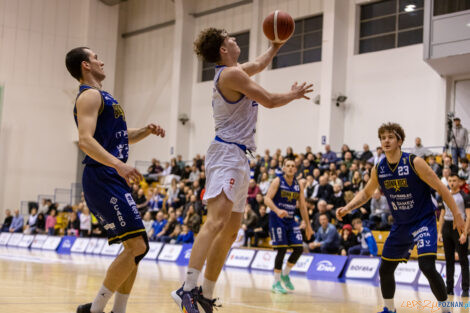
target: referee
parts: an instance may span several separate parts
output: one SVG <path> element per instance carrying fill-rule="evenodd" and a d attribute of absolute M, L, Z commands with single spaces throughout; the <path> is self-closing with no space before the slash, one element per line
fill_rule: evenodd
<path fill-rule="evenodd" d="M 453 296 L 455 260 L 455 251 L 457 251 L 462 271 L 462 297 L 469 297 L 469 269 L 468 252 L 467 233 L 469 226 L 470 218 L 470 197 L 462 191 L 460 191 L 459 178 L 456 173 L 452 173 L 448 179 L 448 181 L 451 193 L 456 203 L 463 218 L 466 222 L 465 232 L 460 237 L 457 230 L 453 228 L 453 215 L 448 207 L 444 202 L 444 207 L 442 207 L 439 222 L 438 237 L 440 241 L 443 241 L 446 263 L 446 275 L 447 293 Z"/>

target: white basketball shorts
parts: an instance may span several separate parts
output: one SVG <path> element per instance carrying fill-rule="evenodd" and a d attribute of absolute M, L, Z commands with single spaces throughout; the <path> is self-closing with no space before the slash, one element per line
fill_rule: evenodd
<path fill-rule="evenodd" d="M 204 203 L 207 203 L 207 200 L 217 197 L 223 190 L 228 199 L 233 203 L 233 212 L 243 213 L 246 202 L 248 191 L 250 176 L 250 170 L 248 160 L 244 152 L 237 145 L 219 142 L 214 140 L 210 145 L 207 152 L 205 161 L 206 179 L 205 191 L 203 199 Z"/>

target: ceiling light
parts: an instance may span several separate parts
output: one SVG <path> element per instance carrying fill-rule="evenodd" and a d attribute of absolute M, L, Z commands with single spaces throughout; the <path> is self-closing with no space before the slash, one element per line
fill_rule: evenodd
<path fill-rule="evenodd" d="M 404 10 L 406 12 L 411 12 L 415 10 L 416 9 L 416 5 L 412 4 L 410 4 L 406 6 Z"/>

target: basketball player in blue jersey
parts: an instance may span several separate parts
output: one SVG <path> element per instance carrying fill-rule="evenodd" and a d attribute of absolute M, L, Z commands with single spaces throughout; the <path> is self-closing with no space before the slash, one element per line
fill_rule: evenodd
<path fill-rule="evenodd" d="M 389 235 L 385 242 L 382 254 L 382 261 L 379 269 L 381 290 L 384 301 L 384 308 L 382 313 L 396 312 L 393 298 L 395 291 L 394 273 L 399 263 L 407 261 L 414 246 L 417 245 L 419 267 L 428 280 L 432 291 L 439 302 L 446 301 L 447 297 L 446 287 L 440 274 L 436 271 L 435 264 L 437 248 L 437 229 L 435 213 L 435 206 L 432 200 L 431 188 L 437 191 L 448 206 L 454 217 L 454 226 L 460 234 L 466 234 L 465 225 L 454 199 L 449 191 L 423 159 L 412 154 L 402 152 L 401 147 L 405 138 L 405 134 L 401 126 L 395 123 L 382 124 L 378 131 L 379 138 L 386 157 L 379 162 L 372 170 L 368 184 L 344 207 L 338 209 L 336 215 L 339 220 L 349 212 L 359 207 L 370 199 L 373 193 L 379 186 L 387 199 L 394 221 Z M 442 312 L 450 312 L 448 308 L 441 307 Z"/>
<path fill-rule="evenodd" d="M 277 250 L 275 262 L 274 274 L 275 280 L 271 291 L 275 293 L 287 294 L 286 290 L 281 283 L 281 279 L 288 290 L 294 290 L 294 286 L 290 280 L 289 273 L 300 257 L 303 251 L 302 235 L 298 223 L 293 219 L 298 201 L 301 215 L 306 224 L 306 236 L 309 240 L 313 233 L 307 212 L 304 194 L 304 187 L 303 183 L 298 183 L 294 176 L 297 170 L 294 160 L 285 159 L 283 169 L 284 174 L 278 177 L 273 180 L 265 197 L 265 203 L 271 210 L 269 217 L 269 226 L 273 249 Z M 282 269 L 283 261 L 288 248 L 292 248 L 293 252 L 290 256 L 284 269 Z"/>
<path fill-rule="evenodd" d="M 237 61 L 240 54 L 240 49 L 234 37 L 229 36 L 225 30 L 209 28 L 200 33 L 195 43 L 195 50 L 205 61 L 217 64 L 215 72 L 212 103 L 215 126 L 215 138 L 210 145 L 206 155 L 205 165 L 206 171 L 206 188 L 204 200 L 207 204 L 208 216 L 194 243 L 186 276 L 182 287 L 171 294 L 182 312 L 191 313 L 199 313 L 199 304 L 206 313 L 212 312 L 215 304 L 213 293 L 215 285 L 229 250 L 236 237 L 240 227 L 247 196 L 250 176 L 250 168 L 246 153 L 256 149 L 255 138 L 258 104 L 271 108 L 280 107 L 296 99 L 309 98 L 305 95 L 312 91 L 312 85 L 295 83 L 287 93 L 272 93 L 267 91 L 250 78 L 270 64 L 282 44 L 272 44 L 268 50 L 254 61 L 241 64 Z M 198 278 L 203 266 L 207 260 L 202 289 L 197 287 Z"/>
<path fill-rule="evenodd" d="M 130 184 L 141 180 L 142 176 L 136 169 L 126 163 L 128 156 L 128 145 L 138 142 L 151 134 L 164 137 L 165 131 L 154 123 L 139 129 L 127 129 L 124 112 L 115 99 L 108 93 L 101 89 L 101 82 L 106 78 L 103 69 L 104 63 L 98 59 L 97 54 L 85 47 L 78 47 L 68 52 L 66 56 L 66 66 L 71 75 L 80 82 L 80 86 L 75 105 L 74 114 L 79 134 L 79 146 L 86 156 L 83 162 L 85 166 L 82 183 L 85 199 L 89 208 L 107 232 L 109 244 L 123 243 L 124 250 L 112 263 L 108 269 L 103 284 L 93 302 L 77 307 L 77 313 L 102 313 L 110 297 L 116 292 L 113 313 L 125 313 L 127 303 L 137 272 L 138 265 L 149 250 L 148 238 L 136 205 L 132 198 Z"/>

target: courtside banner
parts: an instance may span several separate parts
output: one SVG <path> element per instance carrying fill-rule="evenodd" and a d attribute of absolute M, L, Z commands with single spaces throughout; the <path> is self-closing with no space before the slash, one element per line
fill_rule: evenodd
<path fill-rule="evenodd" d="M 183 248 L 183 246 L 182 245 L 170 244 L 165 244 L 163 248 L 158 257 L 159 262 L 160 261 L 176 261 L 180 255 Z"/>
<path fill-rule="evenodd" d="M 309 270 L 313 262 L 314 258 L 313 254 L 305 254 L 301 255 L 294 267 L 292 269 L 293 272 L 307 273 Z M 287 262 L 286 258 L 285 261 Z"/>
<path fill-rule="evenodd" d="M 55 251 L 58 247 L 60 244 L 62 240 L 62 237 L 54 236 L 49 236 L 44 243 L 43 247 L 42 245 L 42 250 L 48 250 Z"/>
<path fill-rule="evenodd" d="M 395 279 L 396 283 L 407 284 L 413 284 L 415 281 L 419 273 L 419 267 L 418 262 L 414 261 L 410 261 L 406 263 L 399 263 L 399 264 L 395 272 Z"/>
<path fill-rule="evenodd" d="M 149 250 L 147 254 L 145 255 L 144 260 L 151 260 L 155 261 L 157 258 L 163 246 L 163 243 L 159 242 L 149 242 Z"/>
<path fill-rule="evenodd" d="M 86 254 L 92 254 L 98 242 L 98 238 L 91 238 L 89 242 L 85 251 Z"/>
<path fill-rule="evenodd" d="M 8 246 L 18 246 L 21 241 L 23 234 L 19 233 L 13 233 L 8 242 Z"/>
<path fill-rule="evenodd" d="M 72 253 L 85 253 L 87 247 L 91 239 L 89 238 L 77 238 L 74 243 L 71 250 Z"/>
<path fill-rule="evenodd" d="M 72 236 L 64 236 L 60 245 L 57 250 L 57 253 L 62 254 L 70 254 L 70 252 L 74 243 L 77 238 L 78 237 Z"/>
<path fill-rule="evenodd" d="M 7 245 L 8 242 L 12 234 L 13 233 L 8 233 L 2 232 L 4 233 L 0 233 L 0 245 L 3 246 Z"/>
<path fill-rule="evenodd" d="M 251 265 L 251 269 L 263 270 L 274 271 L 275 259 L 277 252 L 273 251 L 265 250 L 259 250 L 257 252 L 253 262 Z"/>
<path fill-rule="evenodd" d="M 420 272 L 418 281 L 418 285 L 421 286 L 429 286 L 429 283 L 427 279 L 423 273 L 421 272 Z M 443 264 L 444 263 L 436 262 L 436 269 L 438 273 L 441 273 L 443 269 Z"/>
<path fill-rule="evenodd" d="M 379 267 L 380 262 L 380 258 L 365 257 L 361 257 L 351 257 L 347 268 L 345 276 L 346 278 L 365 279 L 373 279 L 375 276 Z"/>
<path fill-rule="evenodd" d="M 457 262 L 455 263 L 454 274 L 454 286 L 456 289 L 460 289 L 460 284 L 461 268 L 460 264 Z M 441 275 L 446 283 L 447 274 L 446 273 L 446 267 L 444 264 L 441 274 Z"/>
<path fill-rule="evenodd" d="M 99 238 L 94 247 L 92 253 L 95 254 L 101 254 L 102 251 L 105 245 L 108 245 L 108 241 L 105 239 L 101 238 L 100 240 Z"/>
<path fill-rule="evenodd" d="M 29 248 L 33 242 L 34 240 L 34 235 L 24 235 L 18 246 L 24 248 Z"/>
<path fill-rule="evenodd" d="M 31 246 L 32 249 L 42 249 L 42 248 L 48 237 L 48 235 L 40 234 L 36 235 L 35 236 Z"/>
<path fill-rule="evenodd" d="M 318 254 L 314 254 L 314 258 L 313 263 L 310 269 L 307 273 L 307 278 L 312 279 L 316 279 L 317 277 L 328 278 L 338 278 L 340 275 L 346 263 L 348 258 L 345 256 L 336 255 Z"/>
<path fill-rule="evenodd" d="M 192 249 L 193 244 L 183 244 L 183 248 L 178 259 L 177 260 L 177 264 L 181 266 L 186 266 L 189 264 L 189 260 L 191 255 Z"/>
<path fill-rule="evenodd" d="M 256 250 L 250 249 L 232 249 L 225 263 L 226 266 L 233 267 L 244 268 L 248 268 L 250 264 L 253 259 L 256 252 Z"/>
<path fill-rule="evenodd" d="M 101 255 L 110 256 L 117 256 L 123 247 L 122 244 L 115 244 L 109 245 L 105 244 L 101 252 Z"/>

